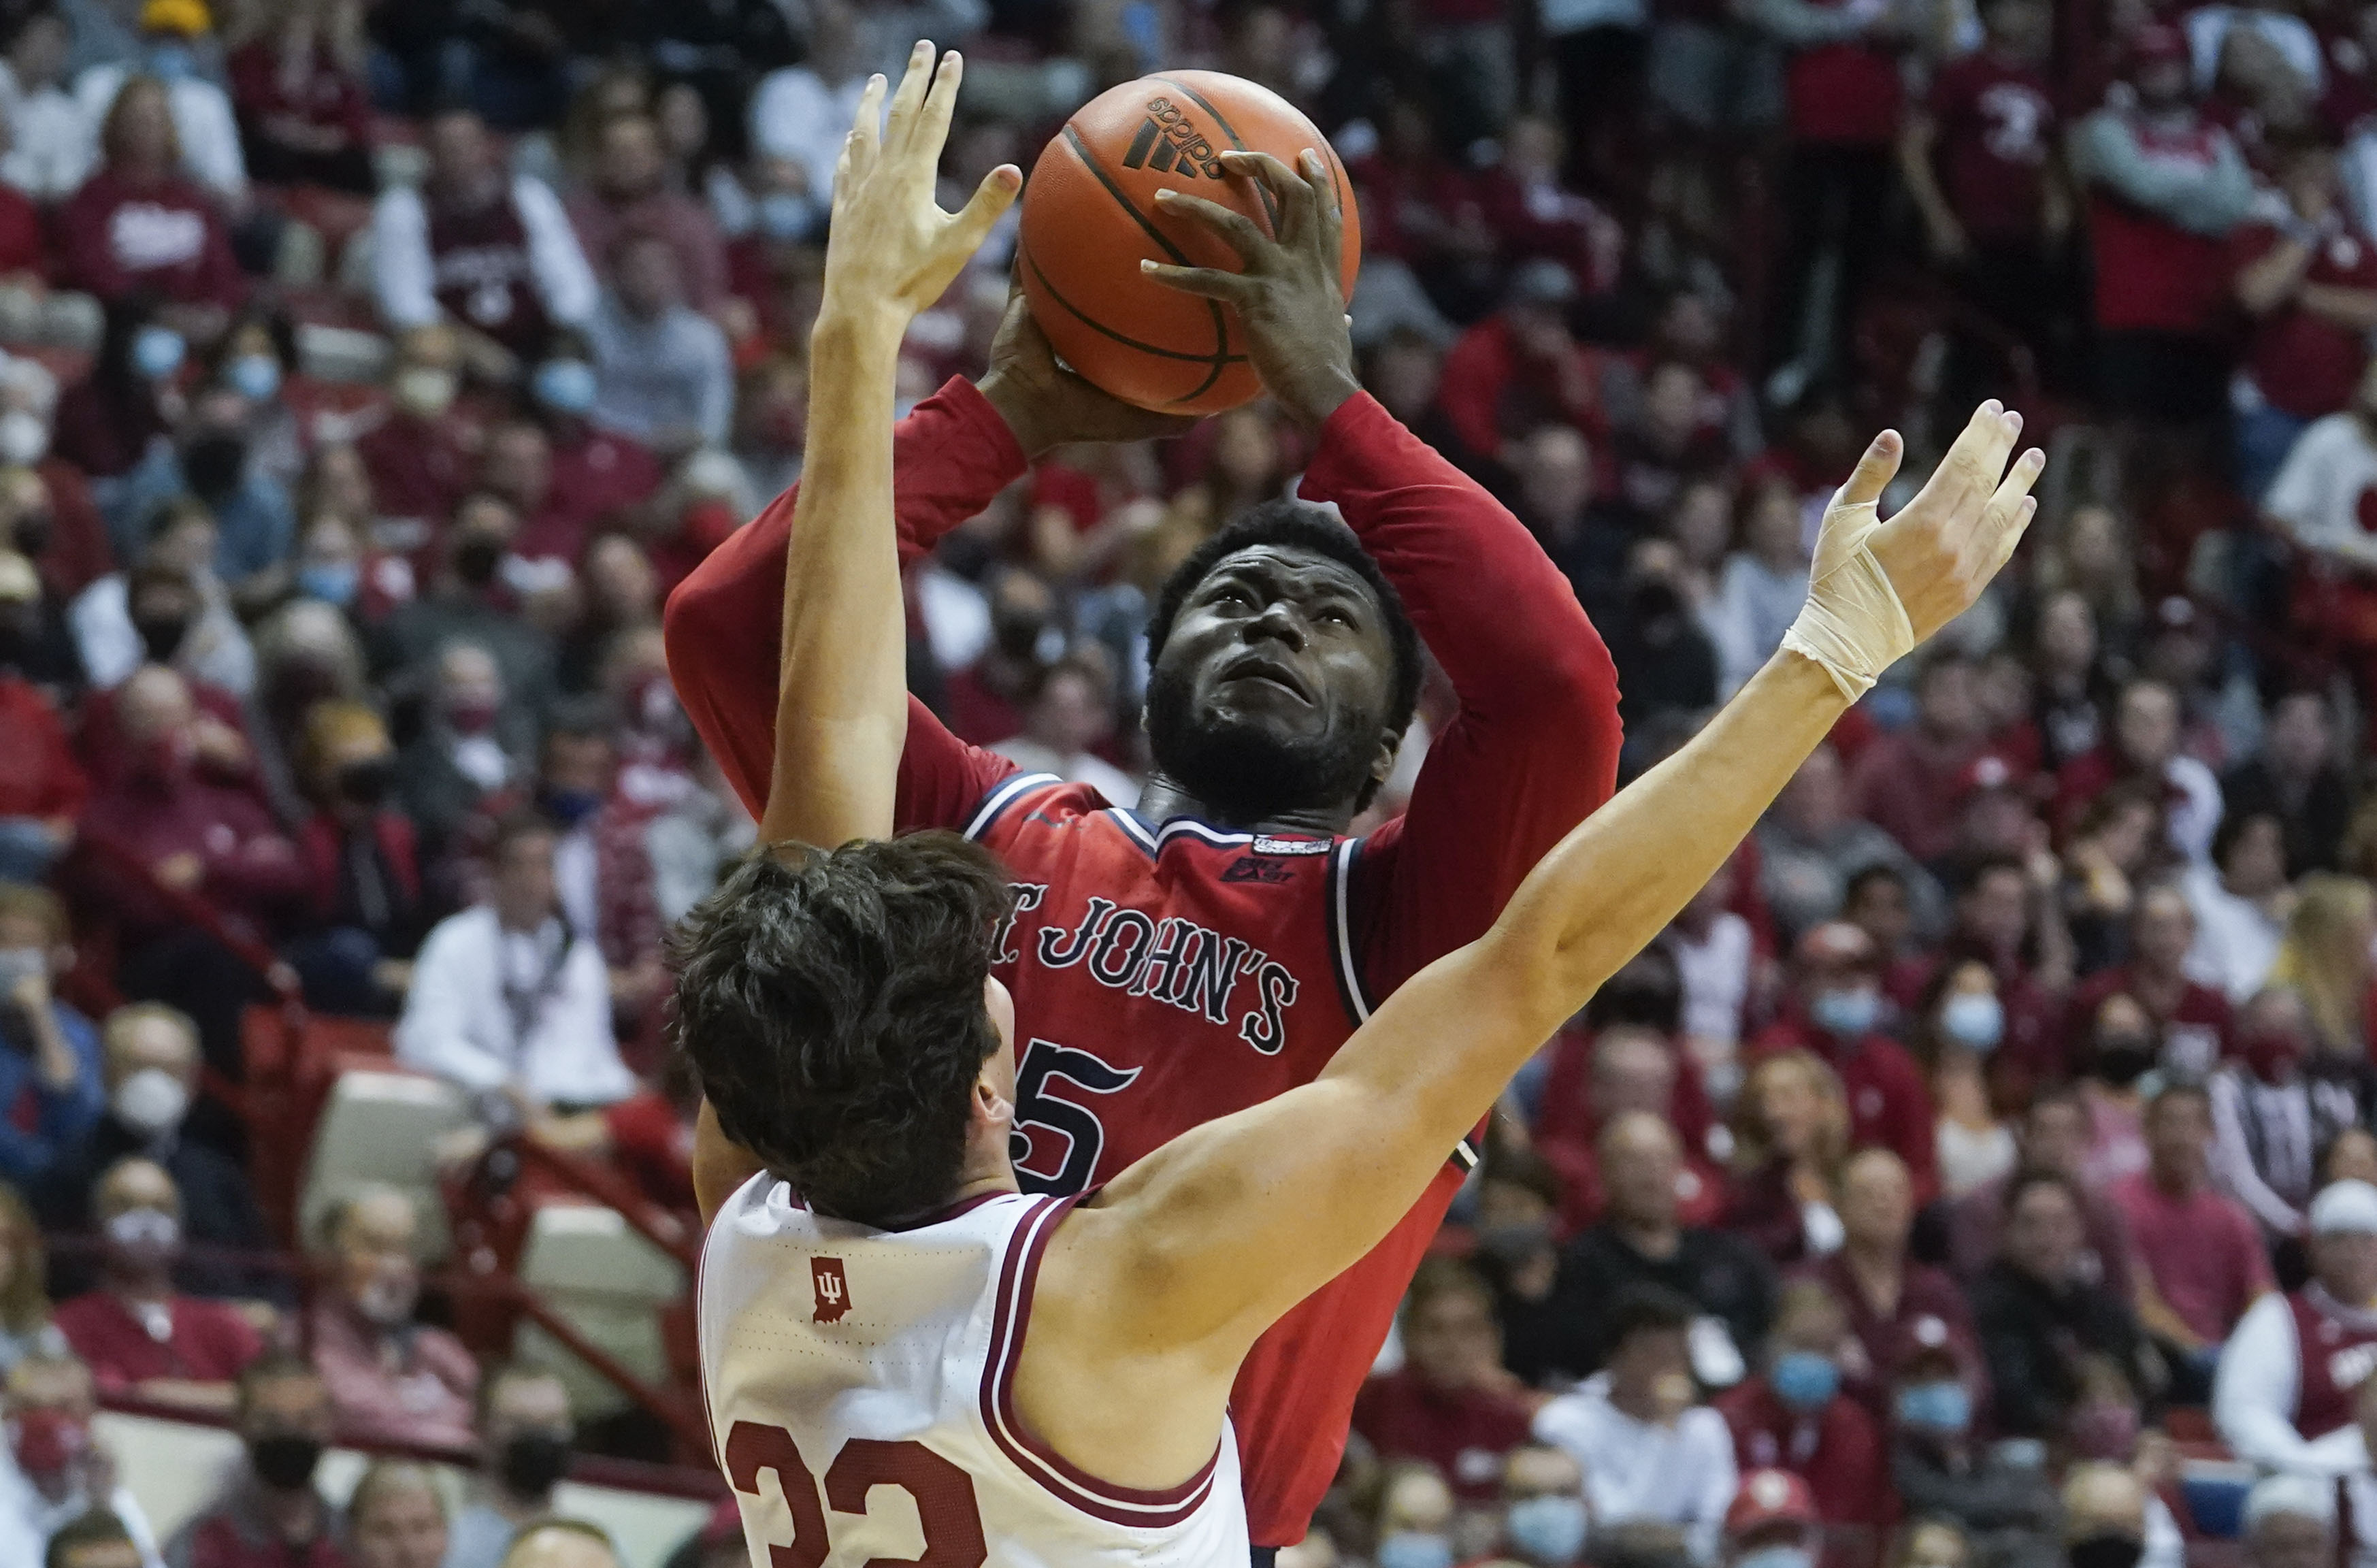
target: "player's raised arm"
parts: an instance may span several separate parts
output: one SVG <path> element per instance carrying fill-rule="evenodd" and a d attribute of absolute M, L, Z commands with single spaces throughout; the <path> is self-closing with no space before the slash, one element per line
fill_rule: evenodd
<path fill-rule="evenodd" d="M 2007 468 L 2021 422 L 1991 401 L 1979 410 L 1919 496 L 1887 523 L 1879 523 L 1874 504 L 1899 464 L 1900 441 L 1893 432 L 1879 437 L 1825 517 L 1809 603 L 1777 655 L 1694 740 L 1569 834 L 1539 862 L 1487 936 L 1424 969 L 1388 1000 L 1315 1083 L 1182 1136 L 1124 1173 L 1057 1241 L 1093 1275 L 1101 1253 L 1122 1259 L 1117 1277 L 1093 1288 L 1124 1321 L 1105 1333 L 1160 1342 L 1225 1374 L 1259 1333 L 1303 1296 L 1358 1257 L 1405 1212 L 1450 1150 L 1550 1032 L 1667 922 L 1724 860 L 1839 716 L 1886 666 L 1971 604 L 2009 557 L 2037 505 L 2027 494 L 2045 460 L 2033 449 Z"/>
<path fill-rule="evenodd" d="M 963 66 L 954 51 L 935 65 L 930 42 L 918 43 L 884 119 L 885 80 L 876 76 L 865 90 L 837 169 L 822 302 L 811 338 L 807 457 L 787 550 L 773 759 L 759 840 L 772 850 L 891 835 L 899 761 L 906 735 L 905 636 L 892 497 L 892 408 L 899 346 L 914 316 L 940 295 L 1020 189 L 1021 173 L 1011 164 L 994 169 L 958 215 L 938 209 L 934 183 Z M 704 1219 L 758 1165 L 727 1139 L 706 1106 L 697 1133 L 695 1184 Z"/>
<path fill-rule="evenodd" d="M 811 339 L 808 451 L 787 551 L 774 754 L 760 839 L 827 845 L 890 833 L 898 762 L 905 736 L 904 632 L 892 504 L 892 406 L 899 344 L 914 316 L 940 295 L 1020 189 L 1021 173 L 1010 164 L 992 171 L 960 214 L 942 213 L 934 200 L 935 179 L 963 66 L 953 51 L 935 69 L 931 43 L 918 43 L 878 134 L 884 84 L 878 77 L 866 90 L 837 172 L 822 301 Z"/>

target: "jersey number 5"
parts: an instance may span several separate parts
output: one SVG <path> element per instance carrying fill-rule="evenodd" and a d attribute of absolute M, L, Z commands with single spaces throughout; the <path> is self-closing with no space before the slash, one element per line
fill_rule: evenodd
<path fill-rule="evenodd" d="M 759 1496 L 759 1473 L 773 1470 L 794 1526 L 792 1544 L 769 1546 L 771 1568 L 820 1568 L 830 1550 L 825 1506 L 842 1514 L 866 1514 L 870 1490 L 878 1485 L 899 1486 L 914 1501 L 925 1547 L 917 1559 L 872 1558 L 864 1567 L 981 1568 L 988 1552 L 971 1477 L 952 1462 L 918 1442 L 856 1439 L 845 1442 L 825 1475 L 822 1506 L 818 1488 L 791 1433 L 780 1428 L 738 1420 L 731 1430 L 724 1454 L 730 1479 L 739 1493 Z"/>
<path fill-rule="evenodd" d="M 1071 1195 L 1089 1187 L 1103 1150 L 1105 1129 L 1092 1109 L 1063 1096 L 1050 1083 L 1060 1078 L 1093 1094 L 1113 1094 L 1133 1083 L 1141 1068 L 1118 1069 L 1092 1053 L 1036 1038 L 1031 1040 L 1018 1067 L 1015 1119 L 1009 1150 L 1021 1188 L 1027 1192 Z M 1024 1161 L 1036 1154 L 1046 1163 L 1049 1135 L 1061 1136 L 1068 1143 L 1061 1166 L 1053 1172 L 1027 1167 Z"/>

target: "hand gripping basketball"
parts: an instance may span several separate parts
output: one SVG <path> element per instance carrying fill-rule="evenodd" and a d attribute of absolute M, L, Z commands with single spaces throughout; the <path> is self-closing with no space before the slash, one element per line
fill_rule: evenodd
<path fill-rule="evenodd" d="M 1918 495 L 1885 523 L 1879 520 L 1877 501 L 1900 465 L 1904 443 L 1893 430 L 1878 436 L 1826 511 L 1817 542 L 1808 602 L 1781 645 L 1819 664 L 1852 702 L 1865 694 L 1883 670 L 1971 605 L 2010 557 L 2037 509 L 2029 489 L 2045 464 L 2045 454 L 2034 448 L 2007 468 L 2023 420 L 1993 400 L 1981 405 Z"/>
<path fill-rule="evenodd" d="M 885 78 L 869 78 L 837 163 L 823 295 L 824 310 L 874 317 L 900 329 L 941 295 L 1021 189 L 1021 173 L 1011 163 L 991 170 L 962 210 L 952 215 L 938 209 L 934 186 L 962 72 L 962 58 L 954 51 L 943 54 L 936 70 L 932 42 L 918 42 L 884 119 Z"/>

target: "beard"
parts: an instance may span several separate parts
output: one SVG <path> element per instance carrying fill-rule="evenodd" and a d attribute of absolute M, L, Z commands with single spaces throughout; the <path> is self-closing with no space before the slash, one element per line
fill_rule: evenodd
<path fill-rule="evenodd" d="M 1284 736 L 1252 721 L 1224 717 L 1197 709 L 1191 695 L 1193 674 L 1188 668 L 1158 668 L 1150 674 L 1145 721 L 1157 768 L 1229 824 L 1245 825 L 1296 809 L 1362 802 L 1373 787 L 1369 769 L 1376 744 L 1376 726 L 1334 719 L 1321 734 L 1307 737 Z"/>

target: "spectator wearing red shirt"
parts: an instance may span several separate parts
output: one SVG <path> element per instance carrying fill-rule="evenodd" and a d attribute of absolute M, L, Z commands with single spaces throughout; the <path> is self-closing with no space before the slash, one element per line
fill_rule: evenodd
<path fill-rule="evenodd" d="M 2140 27 L 2132 41 L 2132 105 L 2108 104 L 2082 120 L 2071 143 L 2076 175 L 2087 189 L 2095 261 L 2095 315 L 2099 396 L 2114 413 L 2166 423 L 2216 418 L 2228 405 L 2228 357 L 2218 336 L 2231 292 L 2227 234 L 2247 212 L 2252 196 L 2252 176 L 2232 138 L 2201 114 L 2191 100 L 2186 42 L 2176 28 L 2158 22 Z"/>
<path fill-rule="evenodd" d="M 1874 1416 L 1843 1391 L 1842 1354 L 1852 1342 L 1844 1308 L 1822 1281 L 1800 1278 L 1780 1290 L 1763 1370 L 1715 1401 L 1733 1435 L 1738 1466 L 1743 1473 L 1779 1467 L 1805 1480 L 1837 1548 L 1843 1532 L 1857 1532 L 1877 1543 L 1894 1505 Z"/>
<path fill-rule="evenodd" d="M 1464 1502 L 1491 1503 L 1500 1491 L 1504 1456 L 1529 1440 L 1531 1415 L 1511 1374 L 1503 1370 L 1492 1292 L 1465 1264 L 1440 1257 L 1423 1263 L 1407 1292 L 1402 1320 L 1404 1366 L 1369 1379 L 1356 1399 L 1352 1424 L 1382 1459 L 1416 1458 L 1437 1466 Z"/>
<path fill-rule="evenodd" d="M 1494 233 L 1506 263 L 1541 257 L 1560 262 L 1588 299 L 1615 290 L 1624 253 L 1625 234 L 1619 223 L 1589 198 L 1564 187 L 1560 176 L 1566 150 L 1558 123 L 1539 115 L 1519 115 L 1509 122 L 1502 134 L 1500 159 L 1477 180 L 1477 199 L 1486 221 Z"/>
<path fill-rule="evenodd" d="M 2196 924 L 2192 907 L 2178 884 L 2163 881 L 2139 894 L 2130 920 L 2130 962 L 2091 976 L 2072 996 L 2066 1024 L 2070 1053 L 2075 1060 L 2104 1001 L 2119 994 L 2132 997 L 2144 1008 L 2159 1040 L 2160 1062 L 2166 1071 L 2190 1081 L 2200 1081 L 2232 1052 L 2233 1013 L 2224 993 L 2192 981 L 2185 972 L 2185 960 L 2195 940 Z"/>
<path fill-rule="evenodd" d="M 1757 1040 L 1759 1053 L 1798 1047 L 1822 1058 L 1839 1076 L 1847 1100 L 1851 1147 L 1884 1146 L 1900 1155 L 1926 1202 L 1937 1191 L 1933 1107 L 1921 1071 L 1905 1047 L 1881 1031 L 1884 1003 L 1880 989 L 1880 956 L 1870 939 L 1857 927 L 1834 920 L 1812 928 L 1798 943 L 1795 980 L 1799 1005 Z"/>
<path fill-rule="evenodd" d="M 356 6 L 286 2 L 278 7 L 273 28 L 232 53 L 225 67 L 249 174 L 262 185 L 286 186 L 309 186 L 366 197 L 376 193 L 369 93 L 362 74 L 361 12 Z"/>
<path fill-rule="evenodd" d="M 1430 109 L 1418 94 L 1402 91 L 1390 100 L 1380 116 L 1380 144 L 1375 151 L 1349 160 L 1346 172 L 1357 193 L 1366 256 L 1405 266 L 1436 307 L 1465 317 L 1490 307 L 1494 298 L 1497 241 L 1478 199 L 1475 176 L 1443 153 Z"/>
<path fill-rule="evenodd" d="M 586 416 L 592 405 L 594 388 L 593 370 L 573 345 L 568 353 L 549 359 L 539 368 L 532 385 L 543 413 L 550 453 L 551 486 L 562 511 L 593 521 L 648 500 L 659 488 L 667 473 L 650 449 L 628 436 L 594 425 Z"/>
<path fill-rule="evenodd" d="M 665 161 L 657 126 L 649 114 L 632 112 L 611 116 L 597 132 L 590 186 L 568 203 L 567 211 L 583 252 L 607 279 L 610 259 L 630 234 L 651 234 L 665 239 L 676 257 L 685 302 L 698 311 L 711 312 L 727 297 L 727 269 L 724 244 L 704 203 L 667 186 Z"/>
<path fill-rule="evenodd" d="M 2224 805 L 2218 779 L 2202 760 L 2180 752 L 2181 715 L 2178 695 L 2166 682 L 2140 677 L 2123 686 L 2115 711 L 2113 734 L 2106 743 L 2067 763 L 2058 773 L 2054 815 L 2060 832 L 2071 833 L 2089 804 L 2119 780 L 2135 779 L 2163 804 L 2170 848 L 2192 863 L 2205 863 Z"/>
<path fill-rule="evenodd" d="M 1513 273 L 1500 310 L 1466 330 L 1447 353 L 1437 396 L 1468 461 L 1508 461 L 1510 444 L 1541 423 L 1567 424 L 1595 437 L 1603 425 L 1602 382 L 1595 353 L 1573 338 L 1566 316 L 1577 299 L 1576 282 L 1564 266 L 1541 257 L 1522 265 Z"/>
<path fill-rule="evenodd" d="M 239 1382 L 237 1425 L 245 1457 L 212 1499 L 167 1543 L 167 1560 L 181 1568 L 346 1568 L 349 1561 L 339 1543 L 338 1513 L 314 1487 L 315 1470 L 333 1429 L 329 1394 L 319 1375 L 295 1357 L 275 1353 L 255 1362 Z"/>
<path fill-rule="evenodd" d="M 2236 417 L 2237 485 L 2247 499 L 2259 503 L 2296 440 L 2313 420 L 2347 409 L 2369 358 L 2366 336 L 2377 324 L 2377 245 L 2355 227 L 2345 209 L 2335 149 L 2314 138 L 2282 143 L 2277 189 L 2259 192 L 2252 214 L 2228 236 L 2236 297 L 2252 322 L 2240 376 L 2255 395 Z"/>
<path fill-rule="evenodd" d="M 2209 1096 L 2204 1087 L 2185 1083 L 2166 1086 L 2152 1100 L 2145 1121 L 2150 1167 L 2115 1185 L 2111 1193 L 2127 1220 L 2140 1266 L 2135 1283 L 2139 1318 L 2162 1348 L 2175 1376 L 2174 1398 L 2184 1404 L 2207 1401 L 2219 1347 L 2253 1301 L 2275 1287 L 2259 1227 L 2242 1205 L 2211 1188 L 2208 1161 L 2213 1128 Z"/>
<path fill-rule="evenodd" d="M 1987 0 L 1978 9 L 1986 35 L 1981 48 L 1940 66 L 1926 102 L 1910 112 L 1899 143 L 1899 167 L 1921 215 L 1933 258 L 1953 276 L 1965 302 L 1995 333 L 2008 335 L 2037 359 L 2046 358 L 2069 288 L 2060 253 L 2072 225 L 2074 205 L 2058 150 L 2061 139 L 2055 103 L 2042 68 L 2049 42 L 2050 10 L 2041 0 Z M 2004 341 L 1983 345 L 1966 329 L 1956 333 L 1957 360 L 1947 396 L 1959 407 L 1993 368 L 2002 374 Z"/>
<path fill-rule="evenodd" d="M 1853 1154 L 1841 1169 L 1838 1210 L 1845 1235 L 1842 1248 L 1807 1272 L 1825 1284 L 1845 1310 L 1851 1340 L 1840 1351 L 1844 1390 L 1879 1421 L 1889 1419 L 1892 1359 L 1912 1325 L 1923 1319 L 1936 1320 L 1968 1343 L 1973 1330 L 1961 1288 L 1944 1270 L 1912 1260 L 1908 1249 L 1916 1207 L 1913 1185 L 1904 1162 L 1888 1149 L 1871 1148 Z"/>
<path fill-rule="evenodd" d="M 2004 1015 L 2001 1035 L 1989 1063 L 1988 1079 L 2001 1092 L 2025 1097 L 2032 1084 L 2061 1082 L 2071 1075 L 2065 1051 L 2062 987 L 2067 984 L 2070 961 L 2055 886 L 2039 884 L 2025 863 L 2009 856 L 1986 856 L 1969 868 L 1953 905 L 1953 924 L 1939 964 L 1927 967 L 1914 989 L 1893 998 L 1905 1006 L 1917 1005 L 1942 969 L 1966 960 L 1983 964 L 1991 971 Z"/>
<path fill-rule="evenodd" d="M 2079 1197 L 2084 1235 L 2084 1268 L 2123 1301 L 2132 1299 L 2132 1248 L 2125 1217 L 2107 1194 L 2088 1189 L 2076 1179 L 2090 1146 L 2091 1126 L 2086 1108 L 2074 1089 L 2061 1085 L 2043 1091 L 2032 1101 L 2016 1133 L 2021 1155 L 2015 1171 L 1977 1187 L 1950 1206 L 1947 1220 L 1950 1272 L 1966 1285 L 1979 1276 L 1997 1255 L 2004 1226 L 2008 1195 L 2014 1181 L 2025 1170 L 2064 1176 Z"/>
<path fill-rule="evenodd" d="M 1916 685 L 1917 714 L 1914 723 L 1875 739 L 1857 758 L 1848 781 L 1853 811 L 1883 829 L 1917 862 L 1938 862 L 1956 849 L 1962 784 L 1973 765 L 1989 748 L 1988 717 L 1979 701 L 1976 666 L 1969 658 L 1950 649 L 1933 653 L 1923 664 Z"/>
<path fill-rule="evenodd" d="M 22 675 L 39 637 L 40 585 L 33 567 L 21 556 L 0 549 L 0 732 L 9 738 L 0 749 L 0 882 L 34 883 L 70 842 L 87 794 L 87 782 L 73 755 L 60 715 L 46 695 Z"/>
<path fill-rule="evenodd" d="M 108 301 L 102 340 L 90 374 L 63 390 L 53 420 L 53 461 L 92 482 L 121 476 L 139 462 L 153 442 L 167 434 L 166 394 L 186 354 L 186 341 L 163 317 L 163 308 L 154 296 L 142 293 Z"/>
<path fill-rule="evenodd" d="M 90 1365 L 102 1396 L 126 1395 L 200 1412 L 227 1413 L 233 1405 L 235 1379 L 263 1348 L 256 1330 L 230 1304 L 175 1293 L 171 1276 L 182 1245 L 181 1197 L 163 1167 L 145 1158 L 127 1158 L 109 1168 L 96 1185 L 92 1211 L 101 1237 L 101 1287 L 60 1304 L 54 1321 L 78 1355 Z"/>
<path fill-rule="evenodd" d="M 99 137 L 105 161 L 56 214 L 60 282 L 111 302 L 143 290 L 168 301 L 167 319 L 188 337 L 209 341 L 225 327 L 229 313 L 243 304 L 248 292 L 212 196 L 182 174 L 179 144 L 163 86 L 149 77 L 129 78 L 107 114 Z"/>
<path fill-rule="evenodd" d="M 1821 364 L 1842 375 L 1849 363 L 1848 322 L 1853 306 L 1865 298 L 1874 261 L 1881 253 L 1869 240 L 1883 225 L 1894 176 L 1893 164 L 1903 100 L 1893 6 L 1884 0 L 1756 0 L 1747 8 L 1751 18 L 1789 52 L 1786 85 L 1789 150 L 1781 195 L 1787 235 L 1770 339 L 1770 362 L 1800 365 L 1801 381 Z M 1807 318 L 1818 261 L 1829 252 L 1840 258 L 1829 320 L 1810 324 Z M 1814 365 L 1800 361 L 1803 346 L 1820 356 Z"/>
<path fill-rule="evenodd" d="M 392 545 L 426 557 L 458 505 L 470 491 L 483 432 L 455 410 L 461 355 L 458 335 L 444 322 L 430 322 L 400 332 L 388 377 L 389 403 L 381 417 L 357 437 L 353 444 L 369 477 L 373 508 L 378 519 L 402 526 Z"/>

